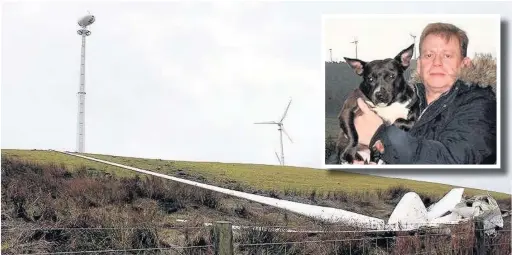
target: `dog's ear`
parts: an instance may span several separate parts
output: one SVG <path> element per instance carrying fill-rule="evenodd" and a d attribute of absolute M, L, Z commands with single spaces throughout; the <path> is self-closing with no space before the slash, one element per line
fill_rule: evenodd
<path fill-rule="evenodd" d="M 404 68 L 408 68 L 411 62 L 414 50 L 414 43 L 407 48 L 401 51 L 395 58 Z"/>
<path fill-rule="evenodd" d="M 354 70 L 356 74 L 361 75 L 363 74 L 364 68 L 366 64 L 367 63 L 363 61 L 358 59 L 353 59 L 345 57 L 344 58 L 345 60 L 350 67 Z"/>

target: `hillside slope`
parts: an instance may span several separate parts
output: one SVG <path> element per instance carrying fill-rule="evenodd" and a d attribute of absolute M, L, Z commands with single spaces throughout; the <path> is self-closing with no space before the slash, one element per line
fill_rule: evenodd
<path fill-rule="evenodd" d="M 330 192 L 361 193 L 366 192 L 370 193 L 398 186 L 420 193 L 436 197 L 444 195 L 455 186 L 435 183 L 384 177 L 328 170 L 296 167 L 249 164 L 210 162 L 194 162 L 114 156 L 113 155 L 83 154 L 92 157 L 161 173 L 239 190 L 260 191 L 274 192 L 278 194 L 310 194 L 314 192 L 319 196 L 326 195 Z M 133 176 L 139 174 L 132 171 L 54 152 L 48 151 L 2 150 L 2 156 L 9 156 L 38 163 L 47 163 L 54 162 L 75 169 L 85 165 L 90 169 L 96 169 L 108 172 L 120 176 Z M 467 188 L 465 194 L 469 196 L 488 192 L 482 190 Z M 509 198 L 510 194 L 495 192 L 489 192 L 498 199 Z"/>
<path fill-rule="evenodd" d="M 2 150 L 2 253 L 31 253 L 106 249 L 149 248 L 158 247 L 169 248 L 174 245 L 194 246 L 212 243 L 209 234 L 202 224 L 219 220 L 230 221 L 235 225 L 276 226 L 297 229 L 349 230 L 349 226 L 335 225 L 327 226 L 309 218 L 272 207 L 183 184 L 51 151 Z M 304 203 L 339 208 L 387 220 L 392 211 L 402 196 L 410 190 L 417 191 L 427 206 L 436 201 L 452 186 L 340 172 L 333 174 L 326 170 L 262 165 L 174 161 L 87 154 L 93 157 L 227 188 Z M 237 242 L 280 242 L 344 237 L 323 237 L 305 233 L 294 235 L 269 232 L 258 232 L 247 230 L 237 234 Z M 491 192 L 503 209 L 510 210 L 510 194 Z M 481 194 L 486 192 L 467 188 L 465 195 Z"/>

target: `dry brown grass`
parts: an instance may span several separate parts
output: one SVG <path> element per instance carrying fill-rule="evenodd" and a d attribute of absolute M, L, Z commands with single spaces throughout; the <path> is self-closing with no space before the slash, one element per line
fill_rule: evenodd
<path fill-rule="evenodd" d="M 472 221 L 468 223 L 456 226 L 449 226 L 444 229 L 426 229 L 421 231 L 409 232 L 368 233 L 356 228 L 345 226 L 323 226 L 317 230 L 327 231 L 323 233 L 295 233 L 275 232 L 267 228 L 262 231 L 250 230 L 244 230 L 239 233 L 235 241 L 241 244 L 237 251 L 241 254 L 286 254 L 309 254 L 327 255 L 342 254 L 434 254 L 474 254 L 475 237 Z M 501 245 L 502 253 L 510 250 Z"/>
<path fill-rule="evenodd" d="M 53 164 L 36 164 L 2 157 L 2 253 L 8 254 L 12 252 L 21 253 L 75 251 L 110 249 L 164 248 L 169 246 L 160 237 L 162 224 L 165 220 L 168 213 L 182 209 L 185 204 L 213 208 L 217 207 L 219 198 L 215 194 L 154 178 L 126 177 L 117 179 L 110 176 L 90 175 L 85 171 L 70 172 L 63 167 Z M 183 245 L 195 245 L 208 242 L 199 240 L 196 232 L 187 231 L 184 235 Z"/>
<path fill-rule="evenodd" d="M 265 231 L 245 230 L 235 233 L 235 242 L 250 245 L 241 246 L 242 254 L 259 254 L 266 251 L 271 254 L 302 254 L 304 250 L 308 254 L 407 254 L 427 251 L 431 254 L 466 254 L 466 248 L 473 246 L 474 238 L 471 226 L 455 226 L 449 235 L 437 232 L 401 233 L 387 233 L 375 234 L 360 232 L 354 227 L 328 225 L 276 209 L 239 200 L 229 200 L 233 204 L 227 204 L 223 197 L 211 192 L 157 178 L 119 177 L 86 168 L 70 171 L 64 166 L 57 164 L 36 164 L 6 157 L 2 157 L 2 253 L 24 253 L 114 249 L 168 247 L 173 245 L 192 246 L 212 244 L 211 228 L 202 227 L 205 220 L 204 212 L 211 213 L 216 212 L 218 219 L 245 220 L 257 226 L 280 226 L 286 225 L 295 229 L 301 224 L 303 230 L 318 229 L 327 233 L 291 233 L 275 232 L 269 227 Z M 308 193 L 301 190 L 270 191 L 275 196 L 295 196 L 294 199 L 316 203 L 338 204 L 342 207 L 350 207 L 368 214 L 375 214 L 379 207 L 387 207 L 382 214 L 387 215 L 402 195 L 411 190 L 407 186 L 396 185 L 386 189 L 379 189 L 374 192 L 365 191 L 356 193 L 342 191 L 330 192 L 312 190 Z M 509 231 L 491 241 L 500 252 L 511 250 L 502 243 L 511 238 Z M 189 221 L 175 228 L 178 224 L 169 222 L 166 216 L 182 213 L 189 215 Z M 435 195 L 420 195 L 425 200 L 437 201 Z M 275 245 L 257 245 L 262 243 L 279 243 Z M 189 250 L 189 254 L 197 254 L 198 250 Z M 357 232 L 333 232 L 341 230 Z"/>

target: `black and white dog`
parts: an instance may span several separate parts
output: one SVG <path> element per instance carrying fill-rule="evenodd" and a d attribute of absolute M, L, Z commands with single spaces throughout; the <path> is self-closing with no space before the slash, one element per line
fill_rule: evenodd
<path fill-rule="evenodd" d="M 373 149 L 359 144 L 358 137 L 354 124 L 354 118 L 361 113 L 357 103 L 357 98 L 361 98 L 368 104 L 370 108 L 380 116 L 386 124 L 393 124 L 404 130 L 409 130 L 417 119 L 419 114 L 419 102 L 414 87 L 408 84 L 403 75 L 405 70 L 409 67 L 413 53 L 414 43 L 393 58 L 375 60 L 368 63 L 358 59 L 344 58 L 349 66 L 354 69 L 356 74 L 362 76 L 363 79 L 359 86 L 349 95 L 342 108 L 338 116 L 341 128 L 337 143 L 337 163 L 341 164 L 346 162 L 351 164 L 355 160 L 379 163 L 379 157 L 377 152 Z M 364 159 L 358 151 L 369 150 L 370 150 L 370 159 Z M 343 138 L 348 139 L 348 143 L 344 147 Z"/>

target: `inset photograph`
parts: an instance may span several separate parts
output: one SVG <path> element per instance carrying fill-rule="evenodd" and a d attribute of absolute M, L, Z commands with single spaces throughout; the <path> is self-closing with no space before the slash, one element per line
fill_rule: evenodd
<path fill-rule="evenodd" d="M 323 15 L 323 57 L 325 76 L 325 168 L 398 168 L 458 168 L 462 167 L 487 168 L 500 168 L 500 38 L 500 15 Z"/>

